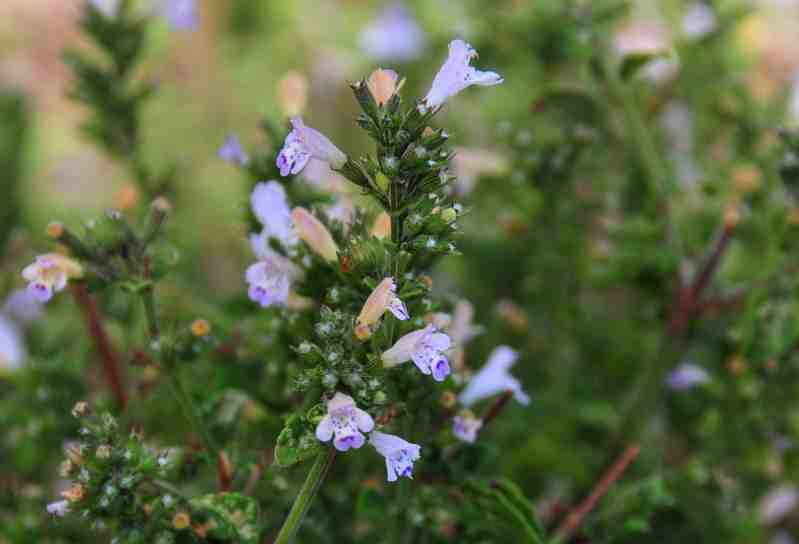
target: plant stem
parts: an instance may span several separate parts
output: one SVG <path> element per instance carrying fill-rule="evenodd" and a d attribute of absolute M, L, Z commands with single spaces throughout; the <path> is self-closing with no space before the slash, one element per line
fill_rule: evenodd
<path fill-rule="evenodd" d="M 95 299 L 90 295 L 84 283 L 80 282 L 70 282 L 70 289 L 76 301 L 80 308 L 90 334 L 96 347 L 98 358 L 113 396 L 120 409 L 124 411 L 128 400 L 125 383 L 124 373 L 117 354 L 112 345 L 103 325 Z"/>
<path fill-rule="evenodd" d="M 313 499 L 318 491 L 335 457 L 335 450 L 329 447 L 327 450 L 319 453 L 297 497 L 276 539 L 274 544 L 289 544 L 293 541 Z"/>
<path fill-rule="evenodd" d="M 207 428 L 203 425 L 202 421 L 190 396 L 182 384 L 170 350 L 162 350 L 162 367 L 166 370 L 173 395 L 196 434 L 200 436 L 205 446 L 213 455 L 218 456 L 219 450 Z M 154 342 L 160 340 L 160 333 L 153 287 L 148 287 L 141 294 L 151 338 Z"/>
<path fill-rule="evenodd" d="M 584 519 L 622 476 L 628 467 L 637 457 L 640 452 L 640 447 L 636 444 L 627 447 L 624 451 L 603 476 L 583 502 L 567 516 L 565 520 L 558 529 L 552 544 L 564 543 L 569 541 L 581 524 Z"/>

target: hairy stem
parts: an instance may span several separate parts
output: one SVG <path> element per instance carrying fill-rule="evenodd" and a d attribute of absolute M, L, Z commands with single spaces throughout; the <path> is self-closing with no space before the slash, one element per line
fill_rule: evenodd
<path fill-rule="evenodd" d="M 297 532 L 308 510 L 313 499 L 321 486 L 326 475 L 335 457 L 335 450 L 329 447 L 327 450 L 319 453 L 299 493 L 295 499 L 294 503 L 275 541 L 275 544 L 288 544 L 294 541 Z"/>

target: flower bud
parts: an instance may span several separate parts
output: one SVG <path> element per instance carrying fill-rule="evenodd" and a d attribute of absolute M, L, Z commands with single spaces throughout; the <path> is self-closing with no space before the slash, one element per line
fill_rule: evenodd
<path fill-rule="evenodd" d="M 308 80 L 304 75 L 296 71 L 288 71 L 280 80 L 278 86 L 278 92 L 279 102 L 282 107 L 284 114 L 288 117 L 293 117 L 301 115 L 305 109 L 308 93 Z"/>
<path fill-rule="evenodd" d="M 740 194 L 748 194 L 757 191 L 761 185 L 761 171 L 755 166 L 750 164 L 738 165 L 733 171 L 732 176 L 733 184 L 736 191 Z"/>
<path fill-rule="evenodd" d="M 172 525 L 177 530 L 182 530 L 188 528 L 190 524 L 191 519 L 188 513 L 180 511 L 181 512 L 177 512 L 173 518 Z"/>
<path fill-rule="evenodd" d="M 84 498 L 85 494 L 85 488 L 80 484 L 73 484 L 70 488 L 62 493 L 61 496 L 71 503 L 79 502 Z"/>
<path fill-rule="evenodd" d="M 124 183 L 114 197 L 113 203 L 113 207 L 120 210 L 128 210 L 133 208 L 138 204 L 141 194 L 134 184 L 130 183 Z"/>
<path fill-rule="evenodd" d="M 367 81 L 367 86 L 375 101 L 380 106 L 386 104 L 399 90 L 405 81 L 398 82 L 399 78 L 398 74 L 392 70 L 386 70 L 379 68 L 371 73 Z"/>
<path fill-rule="evenodd" d="M 50 222 L 46 228 L 46 232 L 49 237 L 57 240 L 63 235 L 64 231 L 64 227 L 62 223 L 58 222 Z"/>
<path fill-rule="evenodd" d="M 209 334 L 211 327 L 208 321 L 204 319 L 197 319 L 192 323 L 191 328 L 191 333 L 196 337 L 203 337 Z"/>
<path fill-rule="evenodd" d="M 737 227 L 741 220 L 741 214 L 739 210 L 739 206 L 735 203 L 731 203 L 726 206 L 724 210 L 723 216 L 723 220 L 725 228 L 733 229 Z"/>
<path fill-rule="evenodd" d="M 382 280 L 375 288 L 367 299 L 356 321 L 355 334 L 359 340 L 363 340 L 368 339 L 371 335 L 371 326 L 377 323 L 382 317 L 384 313 L 388 310 L 399 320 L 407 320 L 409 316 L 407 309 L 404 304 L 396 295 L 396 284 L 391 276 Z"/>
<path fill-rule="evenodd" d="M 380 213 L 373 224 L 371 231 L 371 235 L 381 240 L 391 237 L 391 216 L 385 211 Z"/>
<path fill-rule="evenodd" d="M 457 217 L 457 211 L 453 208 L 445 208 L 441 213 L 441 218 L 444 223 L 449 224 L 455 221 Z"/>
<path fill-rule="evenodd" d="M 316 253 L 325 260 L 329 262 L 336 261 L 338 249 L 336 244 L 327 228 L 314 216 L 307 209 L 300 207 L 292 209 L 292 220 L 295 228 L 300 238 Z"/>
<path fill-rule="evenodd" d="M 89 414 L 89 404 L 85 401 L 78 401 L 74 406 L 72 410 L 72 415 L 77 418 L 84 417 Z"/>

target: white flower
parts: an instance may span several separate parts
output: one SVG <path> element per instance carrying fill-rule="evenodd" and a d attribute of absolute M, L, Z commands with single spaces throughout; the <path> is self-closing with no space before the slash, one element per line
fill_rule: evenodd
<path fill-rule="evenodd" d="M 333 444 L 336 449 L 343 452 L 353 448 L 357 449 L 363 446 L 365 439 L 362 433 L 369 433 L 374 428 L 374 421 L 368 413 L 358 408 L 352 398 L 337 391 L 332 399 L 327 402 L 327 413 L 316 427 L 316 437 L 323 442 L 327 442 L 333 439 Z"/>
<path fill-rule="evenodd" d="M 799 505 L 799 489 L 794 485 L 781 485 L 770 490 L 762 498 L 759 505 L 759 511 L 761 520 L 768 525 L 772 525 L 778 523 Z"/>
<path fill-rule="evenodd" d="M 387 480 L 392 483 L 402 476 L 412 479 L 413 462 L 419 459 L 421 447 L 416 444 L 410 443 L 397 436 L 376 431 L 370 434 L 369 441 L 381 455 L 385 457 L 387 473 Z"/>
<path fill-rule="evenodd" d="M 112 18 L 116 16 L 118 12 L 119 6 L 119 0 L 89 0 L 89 4 L 91 5 L 98 11 L 103 15 L 108 18 Z"/>
<path fill-rule="evenodd" d="M 251 300 L 258 303 L 263 307 L 268 307 L 274 305 L 285 305 L 288 299 L 291 280 L 299 276 L 295 265 L 291 261 L 271 250 L 265 250 L 266 252 L 259 261 L 249 267 L 245 274 L 245 278 L 249 285 L 248 295 Z"/>
<path fill-rule="evenodd" d="M 685 36 L 692 39 L 698 39 L 714 31 L 717 26 L 717 18 L 714 9 L 704 2 L 696 1 L 689 6 L 682 20 L 682 30 Z"/>
<path fill-rule="evenodd" d="M 499 84 L 505 80 L 497 73 L 480 71 L 470 66 L 471 60 L 477 57 L 477 52 L 467 43 L 462 40 L 454 40 L 449 45 L 449 55 L 446 61 L 435 77 L 432 85 L 424 100 L 426 107 L 432 109 L 436 109 L 442 106 L 446 100 L 472 85 L 491 86 Z"/>
<path fill-rule="evenodd" d="M 707 382 L 710 378 L 707 372 L 702 368 L 690 363 L 683 363 L 671 372 L 666 379 L 666 383 L 669 388 L 676 391 L 685 391 Z"/>
<path fill-rule="evenodd" d="M 443 381 L 450 373 L 449 361 L 443 352 L 447 351 L 451 345 L 450 337 L 446 334 L 437 332 L 432 324 L 426 327 L 409 333 L 400 338 L 391 348 L 382 354 L 382 359 L 385 367 L 389 368 L 408 361 L 412 360 L 422 373 L 426 375 L 432 374 L 435 381 Z"/>
<path fill-rule="evenodd" d="M 474 307 L 468 300 L 459 300 L 455 305 L 451 319 L 447 331 L 451 338 L 453 343 L 457 345 L 463 345 L 467 343 L 476 335 L 481 331 L 480 327 L 473 325 Z"/>
<path fill-rule="evenodd" d="M 455 416 L 453 419 L 453 433 L 458 439 L 468 443 L 473 443 L 476 441 L 477 435 L 483 424 L 482 420 L 474 417 L 470 414 L 465 414 L 463 415 Z"/>
<path fill-rule="evenodd" d="M 64 517 L 70 510 L 69 506 L 69 502 L 66 500 L 62 500 L 58 501 L 49 503 L 46 507 L 47 512 L 52 515 L 60 517 Z"/>
<path fill-rule="evenodd" d="M 46 302 L 52 298 L 53 294 L 64 289 L 68 279 L 82 276 L 82 268 L 80 264 L 69 258 L 57 253 L 50 253 L 43 255 L 37 256 L 35 262 L 24 268 L 22 272 L 22 277 L 29 282 L 28 291 L 39 301 Z"/>
<path fill-rule="evenodd" d="M 355 333 L 359 339 L 364 340 L 371 336 L 371 326 L 378 322 L 382 317 L 387 309 L 399 320 L 406 320 L 410 318 L 407 308 L 400 298 L 396 294 L 396 284 L 393 278 L 387 277 L 382 280 L 375 288 L 367 299 L 356 321 Z"/>
<path fill-rule="evenodd" d="M 251 195 L 251 205 L 253 212 L 264 228 L 259 235 L 251 234 L 251 244 L 257 256 L 262 259 L 268 246 L 268 238 L 276 238 L 287 250 L 293 247 L 298 243 L 298 238 L 294 229 L 290 209 L 284 187 L 278 182 L 273 180 L 266 182 L 261 182 L 256 185 Z"/>
<path fill-rule="evenodd" d="M 424 33 L 410 12 L 402 4 L 398 3 L 385 8 L 376 19 L 369 23 L 361 33 L 361 46 L 367 56 L 379 61 L 409 61 L 418 58 L 425 46 L 425 37 Z"/>
<path fill-rule="evenodd" d="M 312 157 L 329 163 L 332 168 L 341 168 L 348 158 L 328 138 L 318 131 L 305 125 L 301 117 L 296 117 L 291 119 L 293 129 L 287 136 L 283 147 L 278 155 L 276 163 L 282 176 L 286 176 L 290 174 L 296 174 L 303 170 Z"/>
<path fill-rule="evenodd" d="M 518 358 L 518 353 L 507 346 L 498 346 L 491 354 L 488 361 L 480 371 L 474 375 L 460 395 L 458 400 L 465 406 L 469 406 L 481 400 L 506 391 L 512 391 L 516 400 L 522 404 L 527 405 L 530 399 L 524 392 L 519 381 L 509 374 L 509 370 Z"/>
<path fill-rule="evenodd" d="M 20 367 L 25 358 L 25 350 L 21 333 L 17 326 L 12 320 L 1 314 L 0 315 L 0 370 L 9 370 L 16 369 Z"/>

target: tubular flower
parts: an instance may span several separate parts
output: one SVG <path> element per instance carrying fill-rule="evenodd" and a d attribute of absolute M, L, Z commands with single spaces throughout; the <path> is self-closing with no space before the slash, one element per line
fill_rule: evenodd
<path fill-rule="evenodd" d="M 529 396 L 522 390 L 520 382 L 508 372 L 518 357 L 518 353 L 507 346 L 498 346 L 491 354 L 488 361 L 480 371 L 474 375 L 459 397 L 459 402 L 465 406 L 469 406 L 483 399 L 505 391 L 512 391 L 516 400 L 526 406 L 529 402 Z"/>
<path fill-rule="evenodd" d="M 451 345 L 450 337 L 446 334 L 437 332 L 432 324 L 426 327 L 409 333 L 400 338 L 391 348 L 382 354 L 384 367 L 389 368 L 408 361 L 412 360 L 422 373 L 426 375 L 432 375 L 435 381 L 443 381 L 450 373 L 449 361 L 443 352 L 447 351 Z"/>
<path fill-rule="evenodd" d="M 264 255 L 258 262 L 248 267 L 245 277 L 249 285 L 248 295 L 250 299 L 264 307 L 275 305 L 285 305 L 289 296 L 289 289 L 292 278 L 297 274 L 295 267 L 289 260 L 273 251 L 269 250 L 268 254 Z"/>
<path fill-rule="evenodd" d="M 276 163 L 282 176 L 287 176 L 291 174 L 297 174 L 303 170 L 312 157 L 328 163 L 333 168 L 339 168 L 344 165 L 347 159 L 346 155 L 335 146 L 328 138 L 318 131 L 305 125 L 301 117 L 297 117 L 290 119 L 293 129 L 287 136 L 283 147 L 278 155 Z"/>
<path fill-rule="evenodd" d="M 295 230 L 301 239 L 316 253 L 325 260 L 331 262 L 337 260 L 338 248 L 332 236 L 326 227 L 312 214 L 306 209 L 301 207 L 297 207 L 292 210 L 291 215 Z"/>
<path fill-rule="evenodd" d="M 374 426 L 374 421 L 368 413 L 358 408 L 352 398 L 344 394 L 337 392 L 332 399 L 327 402 L 327 413 L 316 427 L 316 437 L 323 442 L 327 442 L 333 439 L 333 444 L 336 449 L 343 452 L 352 448 L 357 449 L 363 446 L 365 439 L 363 434 L 371 431 Z"/>
<path fill-rule="evenodd" d="M 494 72 L 480 71 L 470 66 L 470 61 L 478 56 L 476 51 L 469 44 L 462 40 L 453 40 L 449 45 L 449 56 L 435 77 L 432 85 L 424 100 L 426 107 L 433 110 L 440 108 L 449 98 L 459 93 L 471 85 L 490 86 L 501 84 L 504 80 L 500 75 Z"/>
<path fill-rule="evenodd" d="M 37 256 L 35 262 L 24 268 L 22 272 L 22 277 L 29 282 L 28 290 L 38 301 L 45 302 L 50 300 L 55 292 L 65 289 L 68 279 L 81 277 L 83 272 L 82 266 L 77 262 L 63 255 L 54 253 Z"/>
<path fill-rule="evenodd" d="M 284 188 L 276 180 L 261 182 L 256 185 L 251 195 L 251 207 L 256 217 L 263 226 L 262 232 L 257 235 L 251 235 L 251 243 L 256 254 L 260 257 L 264 250 L 268 249 L 268 239 L 273 238 L 277 240 L 287 249 L 293 248 L 297 243 L 298 239 L 294 228 L 290 209 Z"/>
<path fill-rule="evenodd" d="M 368 339 L 371 335 L 371 326 L 378 322 L 382 317 L 386 310 L 390 311 L 398 320 L 406 320 L 410 317 L 406 306 L 396 294 L 396 284 L 392 277 L 388 277 L 383 279 L 373 291 L 367 299 L 356 321 L 355 335 L 362 340 Z"/>
<path fill-rule="evenodd" d="M 249 157 L 244 150 L 238 137 L 236 134 L 231 133 L 226 138 L 222 146 L 218 152 L 219 157 L 224 161 L 233 164 L 238 164 L 241 166 L 246 166 L 249 161 Z"/>
<path fill-rule="evenodd" d="M 453 433 L 455 437 L 462 441 L 469 443 L 473 443 L 476 441 L 477 435 L 483 424 L 482 420 L 474 417 L 470 412 L 467 412 L 462 415 L 455 416 L 453 419 Z"/>
<path fill-rule="evenodd" d="M 382 456 L 384 456 L 387 470 L 387 481 L 392 482 L 397 481 L 398 477 L 403 476 L 412 479 L 413 462 L 419 459 L 421 447 L 419 445 L 408 442 L 397 436 L 376 431 L 374 431 L 370 434 L 369 441 Z"/>

